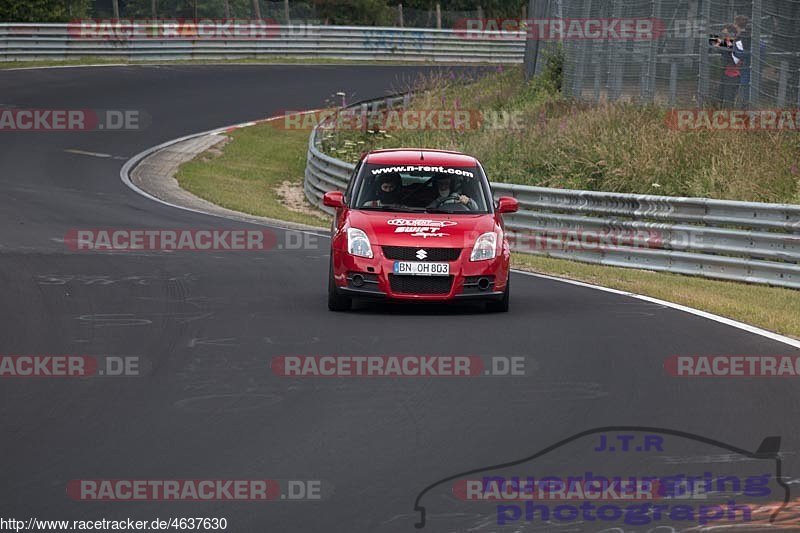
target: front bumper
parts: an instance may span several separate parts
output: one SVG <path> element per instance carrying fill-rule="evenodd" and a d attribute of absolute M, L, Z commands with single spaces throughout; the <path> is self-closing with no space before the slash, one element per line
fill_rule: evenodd
<path fill-rule="evenodd" d="M 510 255 L 507 250 L 494 259 L 476 262 L 469 261 L 470 249 L 463 249 L 458 259 L 454 261 L 446 261 L 450 266 L 450 276 L 402 276 L 393 274 L 394 260 L 385 257 L 381 246 L 373 245 L 374 258 L 365 258 L 353 256 L 342 250 L 333 249 L 333 261 L 334 283 L 341 294 L 361 298 L 406 301 L 453 301 L 474 300 L 493 301 L 502 299 L 508 277 Z"/>

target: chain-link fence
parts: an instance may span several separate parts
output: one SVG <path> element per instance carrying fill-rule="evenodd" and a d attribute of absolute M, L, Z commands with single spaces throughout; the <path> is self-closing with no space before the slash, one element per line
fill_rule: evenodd
<path fill-rule="evenodd" d="M 761 107 L 800 107 L 800 0 L 551 0 L 548 17 L 561 19 L 566 23 L 578 20 L 622 21 L 649 20 L 655 24 L 652 38 L 622 38 L 606 35 L 596 39 L 579 33 L 587 24 L 577 25 L 572 36 L 567 28 L 561 39 L 564 50 L 564 93 L 588 101 L 606 101 L 625 100 L 648 103 L 750 108 Z"/>

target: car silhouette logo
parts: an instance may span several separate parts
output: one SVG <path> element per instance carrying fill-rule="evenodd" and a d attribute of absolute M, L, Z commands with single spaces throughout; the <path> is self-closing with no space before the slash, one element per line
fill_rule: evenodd
<path fill-rule="evenodd" d="M 475 523 L 484 523 L 487 517 L 496 513 L 497 525 L 535 524 L 535 514 L 527 509 L 533 499 L 524 494 L 538 494 L 536 505 L 548 505 L 537 486 L 526 477 L 526 468 L 540 472 L 552 465 L 562 468 L 564 463 L 554 456 L 558 450 L 567 450 L 570 460 L 582 457 L 574 452 L 582 439 L 591 438 L 592 444 L 600 434 L 600 446 L 591 448 L 583 458 L 598 457 L 596 453 L 634 452 L 633 456 L 627 456 L 637 478 L 641 473 L 638 469 L 645 465 L 647 474 L 655 474 L 657 482 L 657 498 L 668 506 L 677 500 L 683 512 L 702 502 L 706 512 L 729 499 L 725 485 L 720 486 L 720 480 L 734 479 L 726 474 L 714 476 L 711 469 L 735 466 L 735 478 L 749 480 L 744 483 L 760 483 L 758 491 L 751 492 L 750 498 L 772 497 L 765 501 L 742 501 L 752 511 L 739 523 L 733 522 L 737 529 L 745 524 L 748 532 L 760 527 L 779 529 L 798 520 L 783 513 L 791 501 L 790 485 L 782 471 L 781 436 L 766 436 L 755 452 L 695 434 L 665 428 L 637 426 L 607 426 L 590 429 L 573 435 L 520 459 L 470 470 L 431 483 L 419 492 L 414 502 L 414 510 L 418 517 L 415 527 L 422 530 L 427 524 L 428 505 L 436 505 L 435 518 L 452 524 L 454 520 L 470 527 Z M 664 455 L 659 443 L 658 452 L 648 451 L 648 446 L 622 446 L 601 435 L 619 433 L 645 433 L 638 437 L 666 443 L 665 448 L 681 451 L 674 455 Z M 698 485 L 682 485 L 675 480 L 701 479 L 684 472 L 691 465 L 704 471 L 707 483 L 698 494 Z M 487 515 L 486 511 L 466 512 L 459 502 L 481 500 L 496 508 Z M 685 518 L 657 517 L 650 513 L 646 523 L 668 528 L 667 522 L 678 522 Z M 515 489 L 519 492 L 492 493 L 492 486 Z M 592 477 L 599 472 L 593 468 L 584 474 Z M 555 516 L 558 521 L 569 522 L 574 519 Z M 632 440 L 636 435 L 624 434 L 622 438 Z M 633 457 L 658 457 L 653 461 Z M 755 475 L 744 477 L 743 469 Z M 544 520 L 544 511 L 538 509 L 539 516 Z M 724 511 L 712 520 L 725 517 Z M 686 452 L 686 445 L 697 451 Z M 560 479 L 558 475 L 544 479 Z M 744 492 L 737 488 L 740 497 Z M 680 531 L 697 531 L 693 528 Z"/>
<path fill-rule="evenodd" d="M 428 256 L 427 252 L 423 249 L 421 249 L 417 251 L 415 255 L 420 260 L 424 260 Z"/>

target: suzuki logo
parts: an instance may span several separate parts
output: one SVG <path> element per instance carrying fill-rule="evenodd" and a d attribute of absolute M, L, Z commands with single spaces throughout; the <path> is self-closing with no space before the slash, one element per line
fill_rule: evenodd
<path fill-rule="evenodd" d="M 416 257 L 420 260 L 424 260 L 428 256 L 427 252 L 423 249 L 421 249 L 416 252 Z"/>

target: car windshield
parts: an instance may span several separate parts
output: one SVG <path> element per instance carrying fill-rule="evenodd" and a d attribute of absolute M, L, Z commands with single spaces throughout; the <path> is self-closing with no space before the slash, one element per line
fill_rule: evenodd
<path fill-rule="evenodd" d="M 457 213 L 488 213 L 488 206 L 485 179 L 480 167 L 456 167 L 436 165 L 385 165 L 365 164 L 359 174 L 358 184 L 353 192 L 353 208 L 358 209 L 400 212 Z"/>

